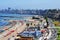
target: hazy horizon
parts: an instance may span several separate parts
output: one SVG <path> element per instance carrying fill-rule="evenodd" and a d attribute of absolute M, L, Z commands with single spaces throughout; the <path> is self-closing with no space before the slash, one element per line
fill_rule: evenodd
<path fill-rule="evenodd" d="M 60 7 L 60 0 L 0 0 L 0 9 L 4 9 L 10 7 L 13 9 L 59 9 Z"/>

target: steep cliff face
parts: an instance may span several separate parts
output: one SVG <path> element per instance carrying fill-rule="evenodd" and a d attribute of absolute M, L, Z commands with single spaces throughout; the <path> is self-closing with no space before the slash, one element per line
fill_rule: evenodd
<path fill-rule="evenodd" d="M 47 16 L 48 17 L 52 19 L 59 20 L 60 22 L 60 13 L 50 13 L 46 14 Z"/>

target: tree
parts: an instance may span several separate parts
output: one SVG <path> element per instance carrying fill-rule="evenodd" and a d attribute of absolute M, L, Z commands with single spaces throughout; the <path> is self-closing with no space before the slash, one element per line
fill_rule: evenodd
<path fill-rule="evenodd" d="M 57 34 L 59 38 L 60 32 L 57 33 Z"/>

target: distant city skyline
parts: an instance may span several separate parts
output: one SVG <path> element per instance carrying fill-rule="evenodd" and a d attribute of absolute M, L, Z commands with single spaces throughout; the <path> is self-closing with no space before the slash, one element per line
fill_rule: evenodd
<path fill-rule="evenodd" d="M 0 0 L 0 9 L 4 9 L 10 7 L 13 9 L 56 9 L 60 8 L 60 0 Z"/>

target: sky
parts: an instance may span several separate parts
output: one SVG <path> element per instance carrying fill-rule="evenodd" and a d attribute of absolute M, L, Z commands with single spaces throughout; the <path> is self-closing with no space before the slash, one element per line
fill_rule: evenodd
<path fill-rule="evenodd" d="M 60 8 L 60 0 L 0 0 L 0 9 L 4 9 L 10 7 L 16 9 L 56 9 Z"/>

